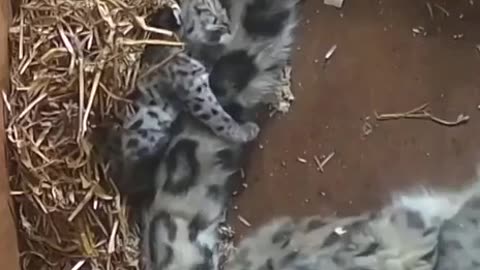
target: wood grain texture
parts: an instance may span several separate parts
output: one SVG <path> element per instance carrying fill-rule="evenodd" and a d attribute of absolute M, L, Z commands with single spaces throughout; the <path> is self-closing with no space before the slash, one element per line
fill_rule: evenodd
<path fill-rule="evenodd" d="M 19 270 L 19 256 L 17 240 L 17 232 L 15 228 L 14 218 L 10 209 L 11 205 L 10 189 L 8 182 L 8 174 L 6 154 L 5 121 L 5 114 L 3 100 L 4 99 L 0 98 L 0 183 L 0 240 L 0 255 L 1 269 L 10 270 Z M 8 29 L 11 18 L 11 8 L 9 0 L 0 0 L 0 91 L 4 91 L 8 90 L 9 84 Z"/>

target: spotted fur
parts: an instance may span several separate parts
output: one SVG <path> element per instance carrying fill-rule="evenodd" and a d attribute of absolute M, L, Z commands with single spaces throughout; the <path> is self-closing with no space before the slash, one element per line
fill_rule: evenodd
<path fill-rule="evenodd" d="M 234 103 L 246 108 L 250 108 L 263 103 L 270 103 L 276 101 L 284 83 L 282 79 L 283 71 L 288 64 L 291 56 L 294 33 L 298 21 L 300 1 L 296 0 L 222 0 L 230 19 L 230 26 L 231 34 L 224 42 L 225 46 L 212 66 L 209 79 L 212 89 L 222 105 Z"/>
<path fill-rule="evenodd" d="M 218 239 L 215 230 L 218 224 L 224 221 L 226 208 L 232 189 L 234 175 L 239 169 L 242 152 L 241 145 L 228 142 L 214 135 L 211 131 L 200 125 L 193 119 L 182 113 L 177 124 L 175 134 L 165 153 L 164 157 L 155 176 L 156 192 L 152 204 L 143 212 L 143 221 L 144 227 L 142 241 L 142 253 L 145 261 L 146 269 L 198 269 L 200 263 L 206 269 L 213 269 L 217 262 L 218 258 L 214 252 Z M 156 226 L 155 217 L 160 213 L 168 213 L 171 217 L 175 226 Z M 173 259 L 161 261 L 157 258 L 165 258 L 169 256 Z M 155 232 L 160 230 L 165 231 L 161 234 Z"/>
<path fill-rule="evenodd" d="M 185 7 L 182 19 L 183 25 L 179 29 L 187 43 L 188 53 L 207 67 L 210 74 L 209 80 L 212 90 L 222 105 L 234 104 L 246 108 L 252 108 L 259 104 L 277 102 L 285 83 L 283 79 L 284 72 L 290 61 L 292 44 L 294 39 L 294 31 L 297 25 L 299 8 L 301 1 L 297 0 L 185 0 L 181 4 Z M 201 16 L 192 6 L 199 2 L 209 2 L 210 9 Z M 214 21 L 220 26 L 210 28 L 222 29 L 214 35 L 204 31 L 205 27 L 198 27 Z M 208 36 L 220 36 L 218 44 L 210 42 Z"/>
<path fill-rule="evenodd" d="M 219 241 L 213 230 L 223 219 L 230 192 L 232 176 L 238 170 L 242 154 L 241 143 L 248 139 L 231 140 L 235 135 L 234 131 L 222 136 L 222 130 L 217 130 L 218 120 L 202 119 L 205 107 L 198 108 L 198 98 L 214 100 L 215 96 L 208 90 L 191 93 L 183 89 L 198 89 L 196 85 L 207 86 L 218 78 L 224 80 L 229 78 L 220 76 L 208 77 L 207 68 L 211 67 L 215 74 L 219 74 L 218 56 L 225 56 L 221 63 L 236 65 L 235 59 L 229 60 L 235 36 L 228 38 L 221 37 L 217 45 L 212 40 L 211 36 L 221 36 L 217 33 L 201 35 L 188 31 L 188 20 L 191 16 L 181 16 L 182 23 L 181 36 L 187 41 L 187 52 L 178 51 L 173 61 L 180 61 L 174 64 L 170 62 L 140 80 L 139 88 L 143 95 L 140 103 L 145 107 L 143 115 L 138 113 L 137 118 L 146 121 L 151 118 L 146 105 L 157 106 L 166 103 L 175 107 L 175 99 L 186 105 L 193 118 L 184 113 L 171 117 L 172 122 L 162 124 L 171 139 L 162 154 L 156 169 L 151 171 L 155 189 L 152 201 L 142 212 L 142 252 L 146 269 L 210 269 L 216 265 L 215 244 Z M 244 122 L 240 125 L 244 130 L 250 130 L 251 140 L 258 133 L 251 119 L 244 113 L 262 102 L 252 91 L 252 100 L 248 103 L 242 103 L 238 95 L 222 95 L 222 105 L 215 103 L 238 122 Z M 268 40 L 258 43 L 249 33 L 250 41 L 255 46 L 271 46 L 284 48 L 289 45 L 285 42 L 281 44 L 271 43 L 282 40 L 270 36 Z M 146 61 L 158 63 L 167 57 L 166 51 L 150 50 Z M 252 61 L 268 60 L 267 53 L 279 53 L 282 60 L 282 50 L 263 48 L 256 51 L 250 51 L 246 54 L 258 52 L 264 55 Z M 190 9 L 188 5 L 198 0 L 184 0 L 182 4 L 182 14 Z M 260 73 L 254 68 L 256 78 L 265 74 L 264 66 L 260 66 Z M 174 78 L 183 78 L 176 84 L 172 80 L 164 82 L 165 78 Z M 147 129 L 151 124 L 137 125 L 138 130 Z M 224 28 L 206 28 L 215 31 L 224 31 Z M 248 77 L 247 86 L 256 80 Z M 132 138 L 124 139 L 124 148 Z M 200 120 L 208 125 L 199 125 L 195 119 Z M 138 153 L 138 149 L 128 149 L 133 154 Z M 240 82 L 242 78 L 234 78 L 235 83 Z M 134 125 L 137 120 L 131 120 L 129 126 Z M 239 90 L 245 99 L 248 95 Z M 222 90 L 211 89 L 217 94 Z M 223 25 L 222 19 L 215 22 Z M 268 63 L 282 63 L 275 60 Z M 194 27 L 201 24 L 193 22 Z M 240 64 L 245 69 L 248 65 Z M 137 157 L 142 160 L 142 153 Z M 213 47 L 219 51 L 212 51 Z M 236 72 L 229 67 L 231 72 Z M 209 125 L 208 120 L 214 125 Z"/>
<path fill-rule="evenodd" d="M 141 196 L 142 192 L 151 192 L 148 187 L 153 181 L 131 176 L 133 175 L 150 175 L 154 172 L 164 150 L 171 138 L 171 127 L 181 111 L 189 111 L 191 115 L 211 129 L 215 134 L 228 141 L 244 143 L 253 139 L 257 136 L 259 129 L 255 123 L 243 121 L 241 125 L 218 103 L 209 86 L 208 75 L 203 64 L 188 55 L 179 48 L 147 46 L 142 57 L 142 71 L 138 83 L 137 97 L 135 99 L 136 111 L 125 120 L 122 128 L 111 131 L 106 142 L 110 145 L 110 149 L 120 148 L 105 155 L 112 165 L 113 174 L 120 189 L 129 197 Z M 219 7 L 209 4 L 212 0 L 190 0 L 181 2 L 184 8 L 180 13 L 180 19 L 191 13 L 194 19 L 185 20 L 186 27 L 190 24 L 195 26 L 193 33 L 189 33 L 191 41 L 200 44 L 214 44 L 215 40 L 207 40 L 207 34 L 198 34 L 202 32 L 209 32 L 202 27 L 221 31 L 213 26 L 205 27 L 209 24 L 225 25 L 224 20 L 215 10 Z M 157 27 L 178 30 L 175 7 L 161 10 L 152 20 L 151 24 Z M 172 56 L 176 55 L 164 65 L 156 66 Z M 201 10 L 200 14 L 194 14 L 192 10 Z M 211 16 L 217 16 L 221 19 L 215 19 L 211 20 Z M 139 174 L 138 169 L 145 173 Z M 206 19 L 206 22 L 198 22 Z"/>
<path fill-rule="evenodd" d="M 225 50 L 225 44 L 231 37 L 230 21 L 225 8 L 218 0 L 184 0 L 181 4 L 181 16 L 182 24 L 178 31 L 186 43 L 186 48 L 190 56 L 202 62 L 207 68 L 207 70 L 211 70 L 213 63 L 217 61 L 223 50 Z"/>
<path fill-rule="evenodd" d="M 420 206 L 419 211 L 425 215 L 434 217 L 435 222 L 444 217 L 448 218 L 441 226 L 438 247 L 439 252 L 437 264 L 435 270 L 445 270 L 449 269 L 462 270 L 467 270 L 480 269 L 480 260 L 478 254 L 480 254 L 480 182 L 476 182 L 458 191 L 448 191 L 424 190 L 424 197 L 426 202 L 414 205 Z M 422 199 L 415 196 L 413 202 L 405 201 L 411 205 Z"/>
<path fill-rule="evenodd" d="M 190 56 L 183 49 L 175 47 L 157 47 L 151 46 L 146 49 L 143 57 L 146 68 L 139 78 L 137 84 L 138 89 L 142 95 L 144 104 L 163 103 L 166 96 L 180 101 L 174 106 L 178 110 L 185 109 L 197 119 L 212 129 L 216 135 L 228 140 L 244 143 L 255 139 L 259 131 L 258 126 L 252 122 L 241 124 L 237 123 L 223 108 L 218 102 L 211 89 L 206 68 L 202 63 Z M 182 3 L 181 19 L 186 15 L 191 15 L 195 18 L 202 18 L 194 22 L 196 27 L 190 32 L 186 33 L 187 37 L 204 44 L 219 44 L 225 24 L 220 14 L 212 14 L 213 7 L 208 4 L 214 0 L 187 0 Z M 174 28 L 173 12 L 167 9 L 161 11 L 153 20 L 157 25 L 166 28 Z M 203 22 L 203 18 L 209 18 L 213 16 L 212 21 Z M 214 35 L 210 32 L 219 33 Z M 192 14 L 194 12 L 200 14 Z M 186 25 L 182 27 L 190 27 Z"/>
<path fill-rule="evenodd" d="M 210 90 L 205 67 L 198 61 L 186 54 L 181 48 L 152 46 L 147 46 L 142 57 L 142 70 L 139 77 L 134 99 L 135 112 L 125 119 L 122 127 L 99 132 L 103 138 L 97 141 L 101 154 L 111 165 L 111 172 L 121 192 L 129 198 L 136 197 L 141 201 L 144 193 L 152 193 L 153 183 L 152 176 L 156 171 L 165 149 L 172 136 L 171 128 L 181 111 L 190 111 L 192 115 L 202 122 L 207 124 L 214 133 L 227 140 L 235 142 L 245 142 L 254 138 L 258 132 L 258 126 L 252 122 L 248 123 L 244 122 L 241 126 L 220 106 Z M 180 10 L 178 5 L 172 0 L 171 8 L 162 9 L 151 19 L 150 24 L 157 27 L 178 31 L 181 23 L 181 18 L 190 13 L 192 9 L 198 9 L 202 11 L 198 16 L 198 20 L 186 20 L 186 27 L 191 22 L 195 22 L 194 33 L 190 33 L 191 40 L 198 43 L 207 44 L 213 44 L 215 40 L 207 40 L 208 29 L 218 30 L 215 25 L 224 25 L 223 21 L 203 15 L 218 7 L 209 5 L 209 1 L 197 0 L 182 1 L 185 8 Z M 173 55 L 176 56 L 165 65 L 155 66 L 160 64 Z M 210 20 L 205 23 L 197 22 L 200 20 Z M 220 14 L 212 14 L 220 18 Z"/>
<path fill-rule="evenodd" d="M 213 94 L 209 84 L 207 71 L 201 63 L 182 52 L 178 51 L 174 48 L 162 48 L 158 50 L 167 50 L 176 55 L 163 66 L 152 69 L 145 76 L 139 80 L 138 85 L 139 90 L 146 96 L 151 98 L 154 102 L 164 99 L 164 96 L 173 95 L 181 101 L 181 105 L 185 107 L 194 117 L 214 131 L 216 135 L 228 140 L 236 142 L 245 143 L 256 138 L 259 131 L 258 126 L 252 122 L 241 124 L 237 123 L 223 108 L 218 102 L 216 98 Z"/>
<path fill-rule="evenodd" d="M 391 204 L 377 211 L 356 216 L 340 218 L 334 217 L 328 218 L 316 216 L 295 220 L 287 217 L 275 219 L 257 230 L 239 243 L 236 254 L 224 269 L 235 270 L 259 269 L 272 270 L 297 269 L 348 270 L 354 269 L 383 270 L 468 270 L 479 269 L 478 256 L 480 252 L 480 182 L 459 191 L 435 191 L 423 188 L 413 192 L 396 194 Z"/>
<path fill-rule="evenodd" d="M 164 103 L 165 97 L 173 95 L 181 101 L 179 105 L 173 107 L 185 106 L 192 115 L 208 126 L 219 136 L 237 142 L 245 142 L 255 139 L 259 131 L 258 126 L 252 122 L 238 123 L 246 108 L 252 108 L 263 102 L 270 102 L 283 85 L 283 69 L 289 60 L 294 29 L 297 21 L 297 0 L 283 0 L 276 2 L 261 0 L 243 0 L 232 3 L 225 3 L 232 20 L 228 21 L 225 9 L 217 0 L 186 0 L 181 2 L 181 26 L 179 31 L 187 42 L 187 54 L 175 48 L 147 48 L 144 58 L 151 64 L 159 63 L 176 52 L 175 57 L 161 67 L 153 69 L 139 80 L 139 88 L 146 100 L 142 103 Z M 163 12 L 155 21 L 159 27 L 175 28 L 174 16 L 165 16 Z M 167 130 L 171 123 L 163 122 L 156 130 Z M 128 141 L 133 136 L 143 135 L 129 129 Z M 137 148 L 125 149 L 126 153 L 139 152 Z M 212 66 L 211 75 L 208 75 L 205 65 Z M 153 145 L 162 144 L 161 139 Z M 215 57 L 206 56 L 205 53 L 213 55 Z M 139 111 L 138 119 L 143 115 Z M 155 137 L 161 137 L 160 131 Z M 159 147 L 149 147 L 154 150 Z M 124 143 L 124 148 L 129 145 Z M 260 14 L 258 8 L 262 9 Z"/>
<path fill-rule="evenodd" d="M 419 269 L 433 269 L 437 254 L 436 243 L 439 228 L 428 228 L 410 224 L 411 219 L 420 219 L 419 213 L 411 212 L 407 209 L 386 208 L 378 213 L 342 218 L 334 218 L 310 217 L 295 221 L 289 218 L 277 219 L 261 228 L 251 236 L 240 242 L 237 253 L 225 268 L 230 270 L 247 269 L 312 269 L 338 270 L 343 269 L 376 269 L 380 270 Z"/>
<path fill-rule="evenodd" d="M 438 266 L 437 266 L 436 270 L 445 270 L 449 269 L 466 270 L 480 269 L 480 260 L 479 256 L 480 252 L 480 196 L 476 196 L 467 201 L 466 203 L 454 217 L 446 222 L 442 227 L 440 237 Z"/>

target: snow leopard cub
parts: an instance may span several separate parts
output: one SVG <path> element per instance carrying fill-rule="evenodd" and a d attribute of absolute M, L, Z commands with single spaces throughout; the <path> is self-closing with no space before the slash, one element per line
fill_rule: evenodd
<path fill-rule="evenodd" d="M 243 143 L 256 137 L 258 130 L 258 126 L 252 122 L 245 122 L 240 126 L 219 104 L 209 88 L 206 71 L 202 64 L 185 54 L 180 48 L 147 46 L 141 60 L 141 65 L 144 70 L 157 64 L 176 53 L 176 57 L 165 66 L 154 67 L 152 72 L 138 80 L 137 87 L 133 97 L 135 110 L 133 115 L 123 119 L 123 126 L 119 128 L 109 128 L 108 131 L 98 132 L 101 138 L 97 143 L 102 157 L 111 164 L 110 173 L 114 178 L 122 194 L 132 197 L 138 195 L 140 200 L 144 199 L 141 192 L 147 192 L 152 186 L 152 175 L 162 157 L 164 150 L 171 138 L 171 126 L 182 109 L 187 106 L 193 116 L 202 122 L 217 135 L 230 141 Z M 178 31 L 179 26 L 176 16 L 178 7 L 164 8 L 154 16 L 152 24 L 157 27 Z M 190 4 L 190 8 L 199 7 L 201 11 L 199 16 L 207 12 L 200 6 L 192 5 L 197 2 L 202 4 L 204 0 L 187 0 Z M 203 40 L 202 35 L 192 39 L 198 43 L 203 42 L 209 44 L 213 41 Z M 195 29 L 196 34 L 202 29 Z M 193 21 L 189 19 L 186 24 Z"/>
<path fill-rule="evenodd" d="M 196 118 L 209 127 L 219 136 L 225 139 L 235 142 L 246 143 L 256 138 L 260 129 L 255 123 L 251 122 L 241 125 L 234 120 L 224 109 L 218 102 L 210 87 L 208 79 L 208 74 L 205 68 L 201 63 L 175 48 L 162 48 L 163 52 L 158 52 L 167 57 L 171 54 L 178 54 L 162 67 L 156 67 L 148 71 L 146 75 L 138 81 L 138 88 L 144 95 L 149 96 L 155 101 L 163 99 L 165 95 L 170 95 L 174 94 L 181 102 L 182 107 L 186 106 L 188 111 Z M 164 54 L 167 50 L 169 54 Z"/>
<path fill-rule="evenodd" d="M 176 118 L 180 110 L 185 107 L 194 117 L 204 123 L 217 135 L 225 139 L 235 142 L 245 143 L 255 139 L 259 131 L 258 125 L 253 122 L 248 122 L 240 124 L 227 113 L 214 96 L 210 87 L 207 71 L 203 64 L 191 57 L 180 48 L 148 46 L 145 51 L 143 57 L 143 63 L 150 67 L 138 80 L 137 86 L 141 96 L 137 101 L 139 109 L 137 113 L 124 124 L 126 132 L 122 141 L 124 157 L 135 160 L 158 150 L 158 145 L 163 144 L 168 135 L 169 126 Z M 187 20 L 179 19 L 187 24 L 182 26 L 182 35 L 186 37 L 187 44 L 206 44 L 206 46 L 214 46 L 219 43 L 223 33 L 227 33 L 228 29 L 224 14 L 216 12 L 219 8 L 216 0 L 187 0 L 182 2 L 181 18 L 191 15 Z M 155 26 L 175 30 L 179 28 L 173 9 L 166 8 L 158 13 L 153 20 Z M 158 65 L 169 58 L 164 65 Z M 146 132 L 152 135 L 147 136 Z"/>
<path fill-rule="evenodd" d="M 243 148 L 241 144 L 228 142 L 213 134 L 213 132 L 186 113 L 182 113 L 173 126 L 174 134 L 156 171 L 152 177 L 155 181 L 155 195 L 150 205 L 142 210 L 142 256 L 147 269 L 186 269 L 213 269 L 218 263 L 219 255 L 215 250 L 219 241 L 216 231 L 217 225 L 225 219 L 225 213 L 232 189 L 236 182 L 235 175 L 239 169 L 243 155 Z"/>
<path fill-rule="evenodd" d="M 201 62 L 191 57 L 184 51 L 177 47 L 150 47 L 145 52 L 145 59 L 149 58 L 150 67 L 138 80 L 137 87 L 141 93 L 155 101 L 163 99 L 167 95 L 174 96 L 181 101 L 181 107 L 184 107 L 195 117 L 208 126 L 220 137 L 236 142 L 245 143 L 256 138 L 259 131 L 258 126 L 252 122 L 239 125 L 219 104 L 210 87 L 207 70 Z M 185 36 L 207 44 L 220 43 L 221 34 L 225 25 L 224 21 L 213 18 L 211 24 L 206 24 L 197 23 L 191 32 L 186 31 Z M 187 11 L 191 9 L 195 10 L 197 17 L 206 18 L 218 15 L 208 11 L 212 9 L 208 4 L 212 0 L 187 0 L 184 5 Z M 158 18 L 154 18 L 161 26 L 166 24 L 162 22 L 165 11 L 162 11 Z M 205 35 L 197 35 L 198 31 Z M 183 8 L 181 14 L 185 14 Z M 167 13 L 170 18 L 172 15 Z"/>

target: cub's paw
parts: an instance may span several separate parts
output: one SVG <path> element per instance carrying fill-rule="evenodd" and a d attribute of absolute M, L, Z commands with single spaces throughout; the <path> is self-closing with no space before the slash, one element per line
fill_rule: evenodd
<path fill-rule="evenodd" d="M 243 143 L 249 142 L 257 138 L 258 135 L 260 130 L 259 126 L 256 123 L 252 122 L 248 122 L 240 126 L 243 133 L 243 135 L 241 141 Z"/>
<path fill-rule="evenodd" d="M 235 143 L 241 143 L 241 144 L 249 142 L 253 140 L 257 137 L 260 130 L 259 126 L 252 122 L 248 122 L 241 125 L 232 125 L 223 129 L 226 131 L 222 131 L 215 133 L 219 136 L 225 139 Z"/>

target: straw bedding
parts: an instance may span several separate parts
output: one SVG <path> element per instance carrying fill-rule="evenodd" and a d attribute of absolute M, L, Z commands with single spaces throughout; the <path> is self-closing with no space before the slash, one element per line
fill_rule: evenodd
<path fill-rule="evenodd" d="M 162 46 L 179 44 L 156 39 L 148 39 L 152 31 L 168 37 L 171 32 L 148 28 L 144 19 L 164 4 L 162 0 L 23 0 L 15 16 L 10 32 L 11 76 L 11 91 L 2 94 L 7 110 L 7 133 L 10 164 L 10 184 L 15 203 L 21 247 L 21 265 L 23 269 L 138 269 L 137 236 L 134 229 L 128 226 L 128 213 L 111 180 L 105 174 L 106 169 L 94 155 L 90 136 L 94 127 L 120 117 L 128 111 L 129 100 L 124 97 L 133 90 L 139 66 L 139 57 L 146 43 Z"/>

